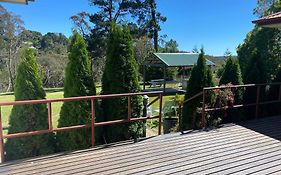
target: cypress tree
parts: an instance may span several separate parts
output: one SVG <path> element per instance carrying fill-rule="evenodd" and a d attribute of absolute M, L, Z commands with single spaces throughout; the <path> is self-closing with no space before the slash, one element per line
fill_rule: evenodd
<path fill-rule="evenodd" d="M 243 83 L 241 71 L 240 66 L 237 60 L 233 59 L 230 54 L 226 61 L 226 63 L 223 69 L 222 75 L 220 80 L 219 85 L 225 85 L 229 83 L 230 83 L 233 85 L 242 85 Z M 227 118 L 225 122 L 231 122 L 241 120 L 242 114 L 240 109 L 229 109 Z M 242 88 L 238 88 L 236 89 L 232 89 L 232 90 L 234 94 L 234 104 L 241 104 L 243 100 L 243 95 L 244 89 Z"/>
<path fill-rule="evenodd" d="M 69 61 L 66 68 L 65 72 L 64 93 L 65 98 L 69 97 L 88 96 L 96 94 L 95 84 L 93 80 L 92 70 L 91 70 L 88 56 L 87 47 L 85 42 L 83 38 L 76 32 L 74 32 L 69 46 L 69 53 L 68 57 Z M 69 102 L 64 102 L 61 109 L 60 116 L 58 123 L 58 127 L 62 127 L 76 125 L 90 124 L 91 120 L 91 109 L 89 101 L 73 101 Z M 77 130 L 66 132 L 57 132 L 58 148 L 62 150 L 66 150 L 81 149 L 87 148 L 91 146 L 91 133 L 90 129 L 77 129 Z"/>
<path fill-rule="evenodd" d="M 28 100 L 34 100 L 45 99 L 46 95 L 42 83 L 41 78 L 39 75 L 39 69 L 35 59 L 35 53 L 33 49 L 24 49 L 21 55 L 21 62 L 17 69 L 17 74 L 15 88 L 15 101 Z M 13 106 L 9 122 L 9 126 L 8 131 L 9 134 L 23 132 L 48 129 L 48 125 L 47 108 L 46 104 L 33 104 L 29 105 L 19 105 Z M 39 135 L 36 135 L 18 138 L 8 139 L 5 144 L 6 156 L 6 160 L 11 160 L 24 158 L 46 154 L 52 153 L 54 150 L 54 142 L 52 134 L 43 134 Z"/>
<path fill-rule="evenodd" d="M 266 74 L 267 75 L 265 67 L 265 60 L 262 59 L 259 52 L 255 49 L 252 54 L 252 56 L 249 63 L 246 68 L 244 82 L 246 84 L 255 84 L 266 83 L 267 78 Z M 254 103 L 256 102 L 257 94 L 257 88 L 255 87 L 247 87 L 245 91 L 243 98 L 243 100 L 245 104 Z M 253 119 L 255 115 L 255 111 L 253 107 L 248 107 L 250 108 L 245 108 L 245 116 L 247 116 L 247 119 Z M 261 87 L 260 92 L 260 99 L 261 101 L 265 99 L 265 87 Z"/>
<path fill-rule="evenodd" d="M 197 61 L 197 63 L 193 68 L 191 72 L 191 75 L 188 83 L 186 92 L 185 96 L 185 100 L 189 99 L 190 98 L 196 94 L 202 91 L 204 87 L 207 87 L 214 86 L 213 76 L 211 71 L 209 67 L 207 66 L 206 62 L 206 58 L 205 58 L 203 49 L 201 49 L 201 52 Z M 200 124 L 200 123 L 197 112 L 197 108 L 202 106 L 201 102 L 202 98 L 197 98 L 185 103 L 184 102 L 182 118 L 182 122 L 181 127 L 182 125 L 182 130 L 199 128 Z M 212 103 L 213 101 L 213 96 L 210 92 L 207 96 L 207 97 L 206 101 Z"/>
<path fill-rule="evenodd" d="M 106 62 L 104 73 L 102 79 L 102 94 L 134 93 L 140 91 L 140 87 L 138 81 L 138 67 L 133 55 L 132 43 L 132 39 L 128 30 L 124 27 L 120 28 L 114 24 L 112 24 L 111 32 L 109 37 L 108 44 Z M 133 123 L 112 125 L 112 126 L 105 127 L 105 137 L 108 142 L 112 142 L 124 140 L 139 137 L 142 133 L 142 122 L 135 122 Z M 115 98 L 113 99 L 104 99 L 102 102 L 102 106 L 104 114 L 105 120 L 110 121 L 110 120 L 127 119 L 127 98 Z M 140 117 L 141 113 L 142 105 L 140 97 L 133 97 L 132 100 L 132 117 Z"/>

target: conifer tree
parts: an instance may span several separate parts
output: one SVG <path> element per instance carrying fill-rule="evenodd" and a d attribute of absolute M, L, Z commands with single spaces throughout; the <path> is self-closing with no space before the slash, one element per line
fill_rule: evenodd
<path fill-rule="evenodd" d="M 227 57 L 226 63 L 223 69 L 222 75 L 220 80 L 219 85 L 226 85 L 230 83 L 230 84 L 235 85 L 242 85 L 243 83 L 241 71 L 240 66 L 237 60 L 233 59 L 231 55 L 228 55 L 228 59 Z M 241 109 L 228 109 L 226 119 L 225 117 L 224 122 L 231 122 L 238 121 L 242 120 L 243 116 Z M 243 96 L 244 90 L 243 88 L 235 88 L 237 89 L 232 88 L 231 91 L 233 92 L 234 96 L 234 104 L 241 104 L 243 100 Z"/>
<path fill-rule="evenodd" d="M 69 61 L 66 68 L 65 72 L 64 93 L 65 98 L 69 97 L 88 96 L 96 94 L 95 84 L 93 80 L 92 72 L 90 66 L 87 49 L 84 39 L 76 31 L 71 38 L 71 42 L 69 48 L 69 56 L 68 54 Z M 64 102 L 61 109 L 60 116 L 58 123 L 58 127 L 62 127 L 76 125 L 90 124 L 91 120 L 91 109 L 89 101 L 73 101 L 69 102 Z M 66 132 L 57 132 L 58 148 L 61 150 L 70 150 L 88 148 L 91 144 L 91 133 L 90 129 L 77 129 L 77 130 Z"/>
<path fill-rule="evenodd" d="M 140 88 L 138 81 L 138 67 L 133 55 L 132 43 L 132 39 L 128 30 L 125 27 L 121 28 L 112 23 L 110 36 L 109 36 L 107 53 L 106 62 L 104 73 L 102 79 L 102 94 L 132 93 L 139 92 Z M 121 124 L 105 127 L 106 138 L 107 142 L 111 142 L 129 139 L 139 137 L 142 133 L 142 126 L 141 122 L 133 122 L 135 123 Z M 126 119 L 128 113 L 127 102 L 127 98 L 117 98 L 113 99 L 103 99 L 102 104 L 105 120 L 109 121 L 111 120 Z M 141 98 L 135 96 L 132 100 L 132 117 L 141 117 L 141 110 L 142 106 L 141 102 Z"/>
<path fill-rule="evenodd" d="M 225 68 L 224 66 L 223 72 L 221 78 L 219 82 L 219 85 L 225 85 L 229 83 L 233 84 L 234 85 L 242 85 L 243 83 L 241 71 L 240 66 L 237 60 L 233 59 L 230 54 L 226 61 Z M 235 94 L 235 102 L 237 103 L 241 103 L 243 98 L 243 89 L 241 88 L 239 88 Z"/>
<path fill-rule="evenodd" d="M 246 68 L 244 82 L 246 84 L 255 84 L 266 83 L 267 79 L 267 75 L 265 66 L 265 60 L 263 60 L 259 52 L 255 49 L 252 54 L 252 56 L 249 63 Z M 257 94 L 257 88 L 255 87 L 247 87 L 244 94 L 243 99 L 244 104 L 254 103 L 256 102 Z M 250 108 L 245 108 L 245 114 L 248 118 L 249 119 L 254 118 L 255 114 L 255 110 L 253 108 L 249 107 Z M 264 100 L 265 96 L 265 87 L 261 87 L 260 92 L 260 100 Z"/>
<path fill-rule="evenodd" d="M 197 63 L 193 68 L 191 72 L 191 75 L 188 84 L 185 96 L 185 100 L 189 99 L 190 98 L 196 94 L 202 91 L 204 87 L 207 87 L 214 86 L 213 76 L 211 71 L 209 67 L 206 64 L 206 58 L 205 58 L 203 49 L 201 49 Z M 203 105 L 199 103 L 202 101 L 202 98 L 197 98 L 185 103 L 184 104 L 183 109 L 181 129 L 183 130 L 190 129 L 198 128 L 200 124 L 199 123 L 198 119 L 197 108 L 202 106 Z M 213 95 L 209 94 L 207 99 L 208 103 L 213 101 Z"/>
<path fill-rule="evenodd" d="M 46 95 L 42 83 L 41 78 L 39 75 L 39 69 L 35 59 L 35 53 L 33 49 L 27 49 L 27 48 L 23 50 L 21 57 L 21 62 L 18 67 L 17 72 L 15 88 L 15 101 L 30 100 L 34 100 L 45 99 Z M 47 108 L 46 104 L 32 104 L 28 105 L 17 105 L 12 108 L 11 116 L 10 116 L 8 132 L 9 134 L 23 132 L 48 129 L 48 125 Z M 52 153 L 54 150 L 54 142 L 52 134 L 43 134 L 39 135 L 36 135 L 24 137 L 8 139 L 5 145 L 6 156 L 6 160 L 11 160 L 24 158 L 46 154 Z"/>

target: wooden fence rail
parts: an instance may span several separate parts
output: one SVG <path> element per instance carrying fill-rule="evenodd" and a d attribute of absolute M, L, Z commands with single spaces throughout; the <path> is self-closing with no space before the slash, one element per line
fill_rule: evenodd
<path fill-rule="evenodd" d="M 0 103 L 0 153 L 1 163 L 4 162 L 4 139 L 22 137 L 47 133 L 67 131 L 76 129 L 87 128 L 91 128 L 91 140 L 92 146 L 95 146 L 95 127 L 99 126 L 103 126 L 116 124 L 127 123 L 138 121 L 145 121 L 149 119 L 153 119 L 158 118 L 159 122 L 158 134 L 161 134 L 162 109 L 163 95 L 163 91 L 157 91 L 153 92 L 136 93 L 114 94 L 107 95 L 91 96 L 75 97 L 65 98 L 54 99 L 36 100 L 28 100 L 24 101 L 6 102 Z M 31 104 L 47 104 L 48 110 L 48 129 L 44 130 L 39 130 L 24 132 L 9 134 L 3 134 L 2 114 L 1 110 L 3 106 L 27 105 Z M 91 123 L 89 124 L 71 126 L 58 128 L 52 128 L 52 103 L 57 102 L 76 101 L 80 100 L 90 100 L 91 104 Z M 121 98 L 126 96 L 128 100 L 127 108 L 128 106 L 128 111 L 127 118 L 125 119 L 109 121 L 99 122 L 95 122 L 95 100 L 99 99 L 114 98 Z M 147 117 L 147 115 L 144 117 L 132 118 L 132 106 L 131 101 L 132 97 L 137 96 L 145 96 L 143 95 L 154 96 L 158 97 L 146 106 L 147 108 L 159 100 L 159 113 L 157 116 Z"/>
<path fill-rule="evenodd" d="M 201 112 L 202 119 L 201 117 L 202 126 L 205 127 L 206 125 L 206 112 L 214 111 L 218 110 L 235 108 L 239 108 L 246 107 L 255 106 L 255 118 L 258 118 L 259 114 L 259 106 L 261 105 L 277 103 L 281 102 L 281 82 L 278 82 L 274 83 L 255 84 L 235 85 L 221 86 L 211 87 L 207 87 L 203 88 L 203 95 Z M 220 90 L 224 89 L 243 88 L 248 88 L 251 87 L 256 88 L 256 99 L 254 103 L 242 104 L 236 104 L 232 106 L 214 107 L 212 108 L 206 107 L 206 93 L 209 91 L 216 90 L 220 89 Z M 278 99 L 273 100 L 261 101 L 260 97 L 261 91 L 261 87 L 265 87 L 264 88 L 267 86 L 271 86 L 269 87 L 275 86 L 279 86 L 279 90 Z"/>

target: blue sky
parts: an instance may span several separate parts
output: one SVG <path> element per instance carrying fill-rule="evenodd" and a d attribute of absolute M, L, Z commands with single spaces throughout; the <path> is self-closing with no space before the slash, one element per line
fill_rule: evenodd
<path fill-rule="evenodd" d="M 174 39 L 178 42 L 180 50 L 191 51 L 196 45 L 199 49 L 203 45 L 206 53 L 212 55 L 223 55 L 228 48 L 236 56 L 236 48 L 240 42 L 242 43 L 246 35 L 254 26 L 251 21 L 257 18 L 252 13 L 256 5 L 256 0 L 157 0 L 158 9 L 163 15 L 167 17 L 167 22 L 163 24 L 161 34 L 167 34 L 169 39 Z M 35 2 L 30 2 L 28 6 L 13 4 L 1 3 L 7 10 L 19 15 L 24 20 L 26 29 L 39 31 L 44 34 L 48 32 L 61 32 L 68 36 L 71 34 L 71 29 L 73 25 L 69 17 L 81 11 L 85 11 L 94 13 L 98 8 L 89 5 L 87 0 L 35 0 Z"/>

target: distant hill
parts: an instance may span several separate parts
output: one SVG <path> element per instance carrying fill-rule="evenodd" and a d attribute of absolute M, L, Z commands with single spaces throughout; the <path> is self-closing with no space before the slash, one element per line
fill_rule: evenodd
<path fill-rule="evenodd" d="M 206 55 L 206 58 L 211 61 L 215 63 L 218 67 L 223 64 L 226 58 L 225 56 L 216 56 Z M 235 59 L 237 59 L 237 56 L 231 56 Z"/>

